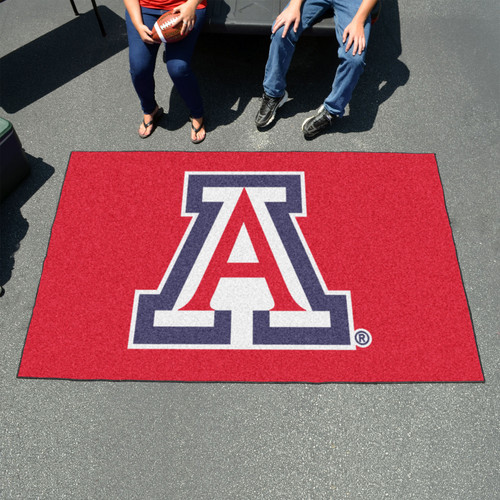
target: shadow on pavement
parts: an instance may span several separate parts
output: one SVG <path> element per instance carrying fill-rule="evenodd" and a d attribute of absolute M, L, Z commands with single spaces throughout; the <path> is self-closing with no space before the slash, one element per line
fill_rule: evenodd
<path fill-rule="evenodd" d="M 203 33 L 200 37 L 194 55 L 193 66 L 198 79 L 203 99 L 207 122 L 207 130 L 212 129 L 235 122 L 246 108 L 252 98 L 259 94 L 269 42 L 268 38 L 256 35 L 212 34 Z M 172 131 L 185 126 L 189 112 L 175 89 L 170 93 L 169 114 L 167 128 Z M 157 69 L 157 78 L 166 71 L 164 67 Z"/>
<path fill-rule="evenodd" d="M 99 11 L 107 33 L 106 38 L 102 37 L 93 10 L 75 17 L 71 21 L 6 55 L 0 59 L 0 106 L 7 112 L 12 114 L 31 104 L 116 54 L 128 46 L 124 20 L 105 6 L 100 6 Z"/>
<path fill-rule="evenodd" d="M 47 164 L 40 158 L 36 158 L 26 153 L 31 169 L 31 174 L 10 194 L 6 198 L 0 205 L 0 236 L 1 240 L 0 251 L 0 286 L 4 286 L 10 280 L 15 262 L 15 254 L 20 247 L 21 242 L 28 232 L 29 226 L 28 222 L 22 215 L 21 210 L 23 206 L 46 182 L 51 177 L 55 171 L 53 167 Z"/>

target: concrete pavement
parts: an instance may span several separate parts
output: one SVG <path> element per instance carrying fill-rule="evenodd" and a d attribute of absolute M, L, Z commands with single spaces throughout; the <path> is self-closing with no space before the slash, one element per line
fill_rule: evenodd
<path fill-rule="evenodd" d="M 166 122 L 145 142 L 136 134 L 142 116 L 129 77 L 122 0 L 98 1 L 108 36 L 102 39 L 89 2 L 76 2 L 83 15 L 75 19 L 69 2 L 8 0 L 0 2 L 0 47 L 1 115 L 12 122 L 30 159 L 33 174 L 0 205 L 0 283 L 6 291 L 0 302 L 0 498 L 295 499 L 494 499 L 498 493 L 499 271 L 499 58 L 499 7 L 495 0 L 473 3 L 457 0 L 406 2 L 384 0 L 383 14 L 372 35 L 367 67 L 339 131 L 305 142 L 299 125 L 319 104 L 330 86 L 335 66 L 324 62 L 324 55 L 335 53 L 335 40 L 310 38 L 302 40 L 289 75 L 290 102 L 283 106 L 279 121 L 263 134 L 253 126 L 268 43 L 266 37 L 202 36 L 195 58 L 207 112 L 208 137 L 199 147 L 190 143 L 187 113 L 164 71 L 157 81 L 159 101 L 169 112 Z M 350 151 L 436 153 L 437 160 L 485 376 L 485 384 L 295 385 L 82 382 L 16 379 L 17 372 L 70 153 L 75 150 L 300 151 Z"/>

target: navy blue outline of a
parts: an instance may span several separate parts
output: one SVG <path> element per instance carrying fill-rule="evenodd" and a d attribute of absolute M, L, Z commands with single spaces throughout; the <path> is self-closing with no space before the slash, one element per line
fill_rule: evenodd
<path fill-rule="evenodd" d="M 270 327 L 270 311 L 253 311 L 253 344 L 265 346 L 280 345 L 298 345 L 337 346 L 347 348 L 352 344 L 350 322 L 350 292 L 325 293 L 310 258 L 293 222 L 291 214 L 303 214 L 306 202 L 303 197 L 300 173 L 262 174 L 209 173 L 205 174 L 188 173 L 185 212 L 198 215 L 167 277 L 163 287 L 158 293 L 147 291 L 138 294 L 132 326 L 132 341 L 130 346 L 151 345 L 167 344 L 231 345 L 231 311 L 214 311 L 214 327 L 168 326 L 154 326 L 154 316 L 156 310 L 172 310 L 194 264 L 224 202 L 203 202 L 204 187 L 277 187 L 286 189 L 286 202 L 266 202 L 266 206 L 281 239 L 301 285 L 313 311 L 329 311 L 331 320 L 331 327 Z"/>

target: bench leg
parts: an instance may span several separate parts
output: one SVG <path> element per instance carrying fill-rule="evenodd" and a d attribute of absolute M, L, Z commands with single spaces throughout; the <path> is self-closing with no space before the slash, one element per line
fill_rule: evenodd
<path fill-rule="evenodd" d="M 106 34 L 102 20 L 98 11 L 98 9 L 95 0 L 91 0 L 94 12 L 97 19 L 102 36 L 105 38 Z M 75 4 L 74 0 L 70 0 L 71 5 L 76 16 L 80 15 Z"/>
<path fill-rule="evenodd" d="M 79 13 L 74 2 L 74 0 L 70 0 L 71 5 L 73 9 L 75 16 L 78 16 L 79 14 Z"/>
<path fill-rule="evenodd" d="M 101 32 L 102 36 L 105 37 L 106 35 L 105 29 L 99 13 L 98 10 L 95 0 L 91 0 L 92 2 L 93 7 Z M 74 0 L 70 0 L 72 1 Z"/>

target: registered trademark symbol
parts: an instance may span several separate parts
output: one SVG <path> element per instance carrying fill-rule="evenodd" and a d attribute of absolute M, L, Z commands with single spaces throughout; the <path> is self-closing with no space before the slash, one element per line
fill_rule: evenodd
<path fill-rule="evenodd" d="M 372 340 L 371 334 L 366 330 L 362 329 L 357 329 L 359 330 L 356 330 L 354 338 L 358 346 L 363 347 L 363 348 L 367 347 L 371 344 Z"/>

